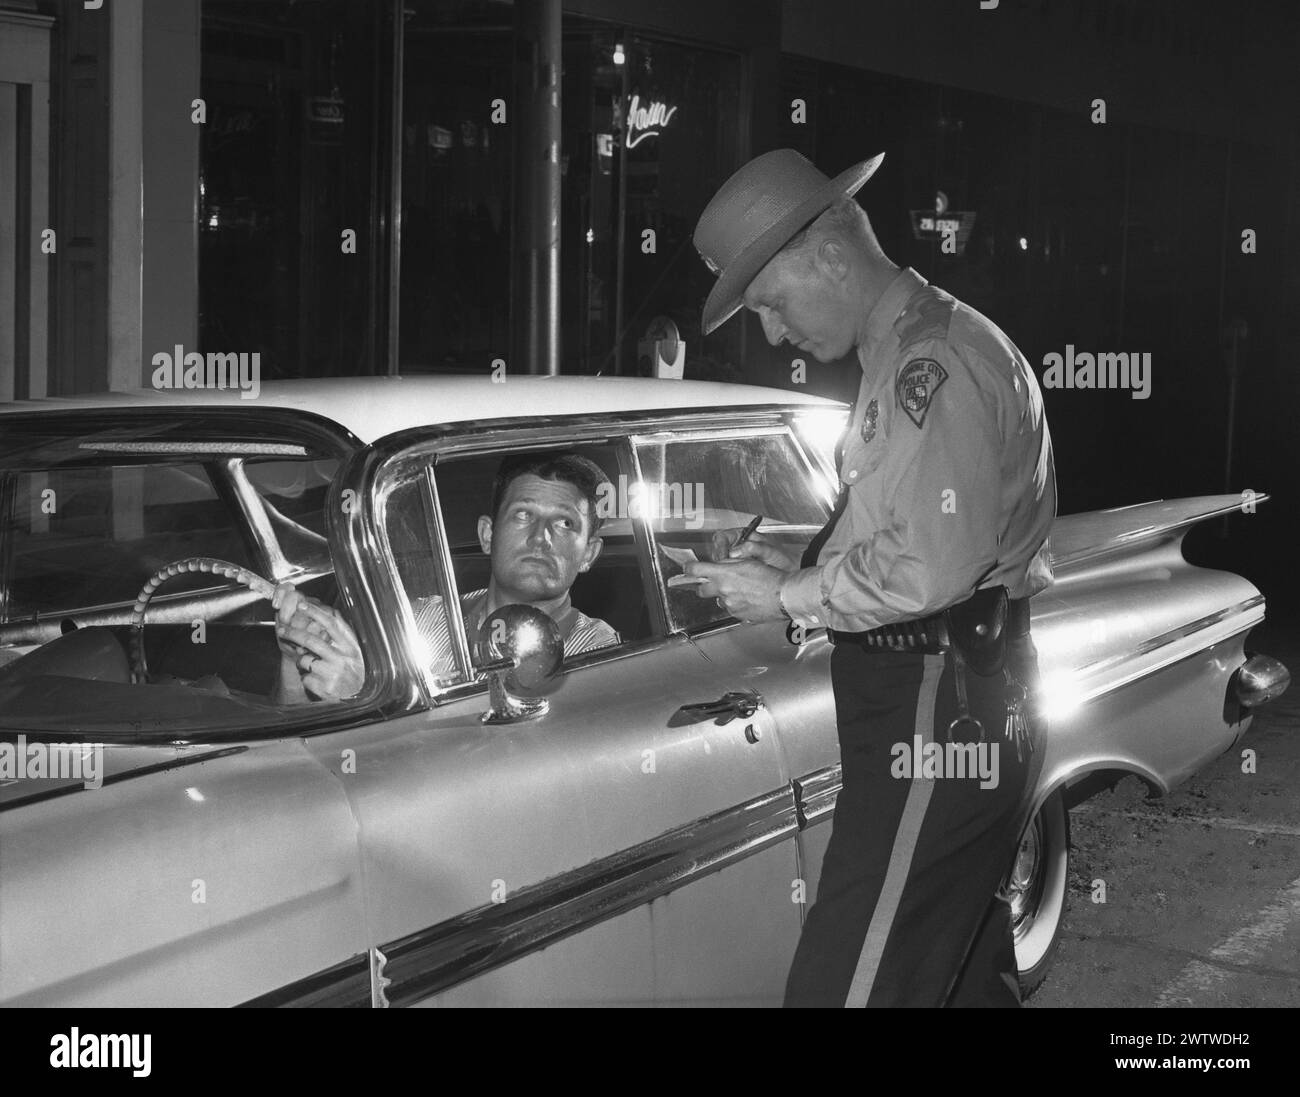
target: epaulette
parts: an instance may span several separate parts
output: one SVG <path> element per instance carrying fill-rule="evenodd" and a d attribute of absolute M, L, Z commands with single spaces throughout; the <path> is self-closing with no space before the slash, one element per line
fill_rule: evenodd
<path fill-rule="evenodd" d="M 928 339 L 946 339 L 956 303 L 953 298 L 931 287 L 925 287 L 894 324 L 898 332 L 900 350 Z"/>

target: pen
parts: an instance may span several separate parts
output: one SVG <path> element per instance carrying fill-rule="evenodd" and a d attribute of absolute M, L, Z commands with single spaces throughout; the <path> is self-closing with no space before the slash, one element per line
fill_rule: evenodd
<path fill-rule="evenodd" d="M 732 547 L 733 551 L 750 538 L 750 537 L 757 529 L 763 519 L 763 515 L 756 515 L 744 529 L 741 533 Z"/>

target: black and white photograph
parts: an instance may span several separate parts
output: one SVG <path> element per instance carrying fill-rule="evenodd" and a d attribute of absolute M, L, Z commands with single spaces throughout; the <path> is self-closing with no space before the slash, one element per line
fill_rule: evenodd
<path fill-rule="evenodd" d="M 1271 1009 L 1300 1007 L 1300 644 L 1300 458 L 1300 5 L 1270 0 L 0 0 L 0 1005 L 26 1011 L 21 1055 L 37 1074 L 172 1078 L 192 1049 L 187 1007 L 1019 1008 L 1093 1076 L 1252 1072 Z M 223 1039 L 276 1049 L 274 1030 L 246 1012 L 220 1024 Z M 937 1026 L 997 1032 L 986 1012 Z"/>

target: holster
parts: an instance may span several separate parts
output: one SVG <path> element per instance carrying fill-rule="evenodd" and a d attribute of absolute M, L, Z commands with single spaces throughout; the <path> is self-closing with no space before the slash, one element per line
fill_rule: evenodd
<path fill-rule="evenodd" d="M 1008 621 L 1009 601 L 1006 586 L 999 586 L 978 590 L 968 599 L 943 611 L 949 641 L 960 653 L 967 667 L 981 676 L 990 676 L 1001 672 L 1005 662 L 1008 637 Z"/>

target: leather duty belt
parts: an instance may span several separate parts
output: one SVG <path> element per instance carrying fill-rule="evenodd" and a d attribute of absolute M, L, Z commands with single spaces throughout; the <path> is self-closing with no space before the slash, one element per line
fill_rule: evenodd
<path fill-rule="evenodd" d="M 949 635 L 944 617 L 942 613 L 915 620 L 895 623 L 860 632 L 850 632 L 828 629 L 828 634 L 833 644 L 857 646 L 874 651 L 901 651 L 928 654 L 937 654 L 946 651 L 950 645 Z"/>
<path fill-rule="evenodd" d="M 939 654 L 957 647 L 975 664 L 981 664 L 982 649 L 988 649 L 988 663 L 1000 665 L 1005 642 L 1028 635 L 1030 631 L 1029 599 L 1007 599 L 1004 586 L 980 590 L 970 598 L 939 613 L 915 620 L 899 622 L 860 632 L 849 632 L 827 629 L 832 643 L 857 646 L 869 651 Z"/>

